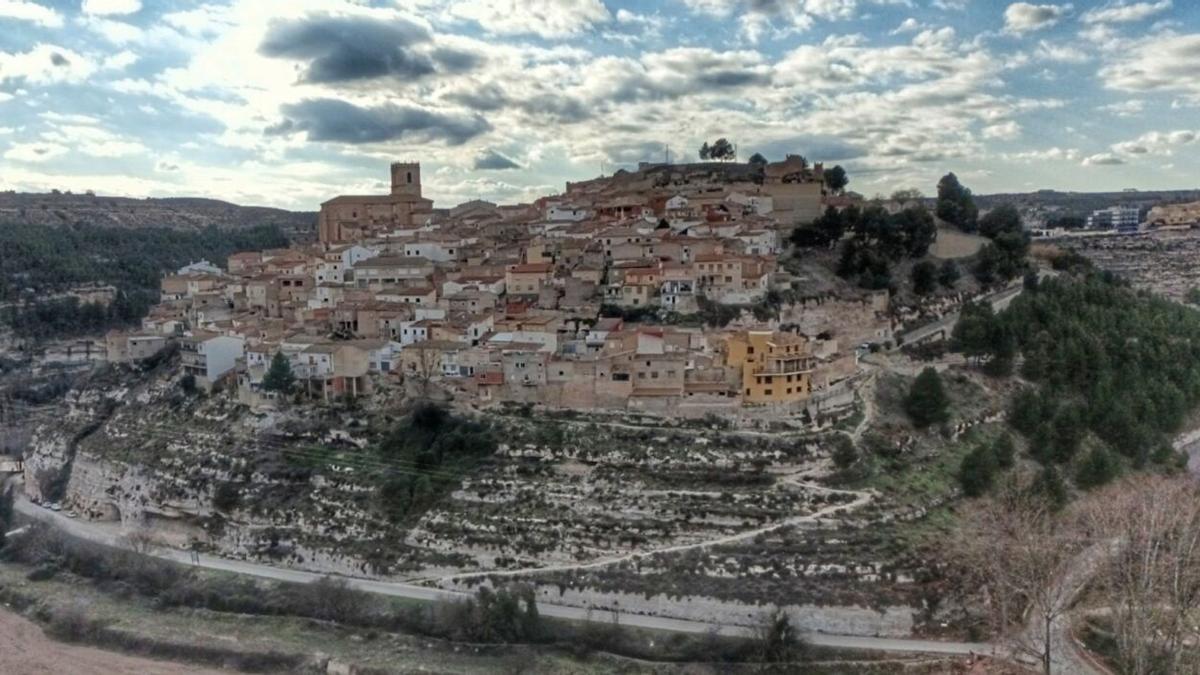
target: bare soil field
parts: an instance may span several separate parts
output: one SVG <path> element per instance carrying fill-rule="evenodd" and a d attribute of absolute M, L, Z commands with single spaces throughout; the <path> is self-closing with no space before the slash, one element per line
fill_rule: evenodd
<path fill-rule="evenodd" d="M 956 259 L 974 256 L 987 241 L 984 237 L 965 233 L 953 228 L 941 227 L 938 230 L 937 238 L 930 252 L 936 257 L 942 259 Z"/>
<path fill-rule="evenodd" d="M 59 675 L 65 673 L 76 675 L 197 675 L 222 672 L 192 666 L 123 655 L 92 648 L 57 642 L 47 637 L 39 626 L 20 616 L 0 609 L 0 672 L 27 675 Z"/>

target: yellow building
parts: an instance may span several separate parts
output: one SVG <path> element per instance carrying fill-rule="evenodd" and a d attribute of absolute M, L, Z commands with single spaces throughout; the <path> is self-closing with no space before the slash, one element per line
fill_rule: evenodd
<path fill-rule="evenodd" d="M 753 405 L 801 402 L 807 400 L 811 394 L 813 373 L 815 361 L 806 337 L 792 333 L 762 330 L 748 330 L 733 334 L 726 340 L 726 366 L 742 369 L 742 394 L 744 403 Z"/>

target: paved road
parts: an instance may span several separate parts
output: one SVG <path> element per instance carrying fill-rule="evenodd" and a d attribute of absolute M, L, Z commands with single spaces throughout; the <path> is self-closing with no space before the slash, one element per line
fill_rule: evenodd
<path fill-rule="evenodd" d="M 810 644 L 827 647 L 876 651 L 957 655 L 992 653 L 993 646 L 989 644 L 822 634 L 815 633 L 804 636 Z M 279 568 L 252 562 L 239 561 L 170 548 L 155 548 L 148 555 L 187 565 L 281 581 L 307 583 L 315 581 L 327 575 L 299 570 Z M 13 506 L 17 512 L 32 519 L 48 523 L 75 537 L 109 546 L 124 548 L 127 544 L 115 524 L 75 520 L 30 503 L 19 490 Z M 621 625 L 682 633 L 715 633 L 728 636 L 748 636 L 753 629 L 696 621 L 619 612 L 618 620 Z M 468 594 L 424 587 L 410 584 L 346 577 L 347 584 L 359 590 L 382 595 L 429 601 L 465 599 Z M 579 621 L 591 621 L 609 624 L 613 621 L 613 612 L 544 603 L 538 603 L 539 613 L 544 616 Z"/>
<path fill-rule="evenodd" d="M 933 322 L 920 326 L 897 337 L 898 341 L 906 345 L 915 344 L 943 330 L 947 339 L 960 316 L 960 311 L 955 311 Z M 1006 308 L 1023 290 L 1023 283 L 1014 287 L 1010 287 L 989 295 L 985 299 L 991 303 L 995 311 L 999 312 Z"/>

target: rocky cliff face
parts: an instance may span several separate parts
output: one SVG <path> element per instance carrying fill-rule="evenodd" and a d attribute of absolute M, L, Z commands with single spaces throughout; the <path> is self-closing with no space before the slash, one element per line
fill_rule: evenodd
<path fill-rule="evenodd" d="M 25 488 L 30 499 L 61 502 L 64 509 L 77 511 L 81 518 L 120 523 L 126 531 L 143 530 L 164 544 L 217 551 L 229 557 L 261 560 L 321 571 L 361 574 L 386 568 L 404 555 L 402 535 L 374 509 L 375 477 L 360 463 L 350 462 L 340 471 L 317 452 L 329 453 L 358 439 L 344 431 L 331 443 L 296 420 L 313 412 L 257 416 L 223 396 L 203 397 L 185 392 L 168 372 L 147 376 L 110 368 L 68 394 L 58 414 L 38 420 L 25 464 Z"/>

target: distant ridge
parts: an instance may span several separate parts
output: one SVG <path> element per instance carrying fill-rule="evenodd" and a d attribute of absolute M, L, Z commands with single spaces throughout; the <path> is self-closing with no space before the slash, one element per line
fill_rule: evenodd
<path fill-rule="evenodd" d="M 215 199 L 185 197 L 141 199 L 88 194 L 0 192 L 0 223 L 28 224 L 50 226 L 76 225 L 131 228 L 162 227 L 178 230 L 199 230 L 210 226 L 237 229 L 263 225 L 278 225 L 293 242 L 314 239 L 317 214 L 313 212 L 296 212 L 267 207 L 239 205 Z"/>
<path fill-rule="evenodd" d="M 1029 206 L 1057 206 L 1067 210 L 1086 212 L 1119 204 L 1143 206 L 1152 206 L 1163 203 L 1176 203 L 1200 201 L 1200 189 L 1189 190 L 1140 190 L 1097 192 L 1084 192 L 1048 190 L 1020 193 L 975 194 L 977 204 L 982 208 L 990 208 L 1003 203 L 1011 203 Z"/>

